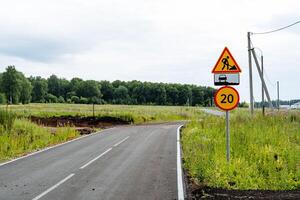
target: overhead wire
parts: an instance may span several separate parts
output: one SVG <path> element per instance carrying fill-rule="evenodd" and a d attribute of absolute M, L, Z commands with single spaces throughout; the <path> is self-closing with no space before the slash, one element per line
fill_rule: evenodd
<path fill-rule="evenodd" d="M 269 31 L 263 32 L 254 32 L 250 33 L 253 35 L 266 34 L 272 33 L 286 29 L 295 25 L 299 23 L 300 23 L 300 19 L 299 21 L 297 21 L 293 23 L 283 27 Z"/>

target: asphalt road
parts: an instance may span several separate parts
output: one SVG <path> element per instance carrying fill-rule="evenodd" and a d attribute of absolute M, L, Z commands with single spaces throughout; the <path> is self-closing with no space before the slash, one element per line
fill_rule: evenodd
<path fill-rule="evenodd" d="M 177 160 L 178 154 L 177 129 L 182 124 L 178 123 L 170 124 L 135 126 L 118 127 L 111 129 L 105 130 L 100 133 L 89 136 L 12 162 L 4 165 L 0 165 L 0 200 L 10 200 L 14 199 L 23 200 L 37 199 L 50 200 L 73 200 L 116 199 L 120 200 L 149 199 L 178 199 L 178 193 L 182 184 L 180 179 L 181 167 Z"/>

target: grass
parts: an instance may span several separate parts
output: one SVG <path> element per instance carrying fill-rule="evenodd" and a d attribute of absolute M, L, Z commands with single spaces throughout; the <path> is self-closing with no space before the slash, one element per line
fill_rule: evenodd
<path fill-rule="evenodd" d="M 95 116 L 120 118 L 133 124 L 195 119 L 187 124 L 182 135 L 184 165 L 195 181 L 201 184 L 217 188 L 240 189 L 288 190 L 300 188 L 300 112 L 281 113 L 264 117 L 257 113 L 254 117 L 250 117 L 245 110 L 235 110 L 231 112 L 231 161 L 229 165 L 226 160 L 225 129 L 225 118 L 204 114 L 199 108 L 191 107 L 159 106 L 137 106 L 115 105 L 95 105 Z M 0 128 L 0 160 L 5 160 L 74 138 L 80 136 L 73 127 L 60 127 L 54 134 L 50 128 L 40 127 L 25 119 L 30 116 L 45 117 L 52 117 L 75 116 L 84 117 L 93 116 L 92 105 L 52 104 L 11 105 L 8 109 L 17 114 L 17 119 L 1 120 L 5 114 L 0 114 Z M 12 121 L 13 125 L 4 125 Z"/>
<path fill-rule="evenodd" d="M 22 118 L 23 119 L 16 119 L 13 121 L 11 129 L 7 130 L 4 125 L 0 125 L 0 161 L 8 160 L 31 152 L 40 149 L 72 139 L 79 136 L 79 134 L 74 127 L 58 127 L 54 133 L 52 129 L 48 128 L 41 127 L 33 123 L 26 119 Z M 1 114 L 3 111 L 0 112 Z"/>
<path fill-rule="evenodd" d="M 148 122 L 161 122 L 181 120 L 187 120 L 195 117 L 201 115 L 199 108 L 191 107 L 169 106 L 149 106 L 127 105 L 95 105 L 95 116 L 99 118 L 112 117 L 127 121 L 134 124 L 138 124 Z M 72 116 L 80 116 L 82 117 L 93 116 L 93 109 L 92 105 L 78 104 L 29 104 L 25 105 L 13 105 L 9 106 L 9 109 L 18 113 L 19 116 L 26 117 L 30 116 L 43 117 L 47 118 L 49 117 Z"/>
<path fill-rule="evenodd" d="M 208 115 L 204 117 L 199 121 L 194 121 L 188 124 L 184 130 L 182 136 L 184 165 L 195 181 L 199 184 L 220 188 L 235 189 L 252 189 L 275 190 L 285 190 L 300 189 L 300 113 L 294 112 L 286 114 L 269 115 L 263 118 L 260 114 L 250 117 L 247 113 L 240 111 L 235 111 L 231 118 L 231 160 L 229 165 L 226 160 L 225 121 L 223 117 L 217 117 Z"/>
<path fill-rule="evenodd" d="M 52 128 L 41 127 L 29 121 L 27 118 L 33 116 L 46 118 L 53 117 L 75 116 L 84 117 L 93 116 L 93 109 L 92 105 L 64 104 L 29 104 L 27 105 L 10 105 L 8 109 L 9 112 L 4 111 L 5 106 L 0 106 L 0 161 L 7 160 L 49 146 L 66 141 L 79 136 L 79 134 L 74 127 L 58 127 L 54 134 Z M 161 106 L 137 106 L 115 105 L 95 105 L 95 116 L 99 118 L 112 118 L 136 124 L 148 122 L 160 122 L 182 120 L 190 119 L 201 114 L 199 108 L 187 107 Z"/>

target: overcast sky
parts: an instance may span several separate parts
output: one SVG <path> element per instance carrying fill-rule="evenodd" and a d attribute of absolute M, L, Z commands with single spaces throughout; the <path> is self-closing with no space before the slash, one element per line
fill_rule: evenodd
<path fill-rule="evenodd" d="M 98 80 L 135 80 L 159 82 L 186 83 L 200 85 L 213 86 L 213 77 L 211 71 L 224 47 L 228 47 L 242 69 L 241 80 L 241 85 L 237 87 L 240 92 L 241 100 L 249 100 L 248 60 L 246 31 L 257 32 L 266 31 L 278 28 L 300 20 L 300 0 L 167 0 L 48 0 L 0 0 L 0 71 L 4 71 L 7 65 L 14 65 L 27 76 L 33 75 L 37 76 L 48 77 L 53 74 L 70 79 L 74 77 Z M 256 35 L 252 37 L 254 46 L 258 47 L 263 50 L 267 77 L 267 84 L 272 98 L 276 99 L 276 80 L 281 81 L 281 99 L 300 99 L 300 24 L 286 30 L 266 35 Z M 254 67 L 254 93 L 256 102 L 261 99 L 261 88 L 256 69 Z"/>

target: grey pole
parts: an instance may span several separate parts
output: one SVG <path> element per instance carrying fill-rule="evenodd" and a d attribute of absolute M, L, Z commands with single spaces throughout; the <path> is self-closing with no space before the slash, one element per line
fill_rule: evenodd
<path fill-rule="evenodd" d="M 280 109 L 280 105 L 279 94 L 279 81 L 277 81 L 277 105 L 278 111 Z"/>
<path fill-rule="evenodd" d="M 253 98 L 253 87 L 252 72 L 252 68 L 251 51 L 251 39 L 250 37 L 251 33 L 249 32 L 247 33 L 248 43 L 248 50 L 249 66 L 249 80 L 250 96 L 250 111 L 253 116 L 254 111 Z"/>
<path fill-rule="evenodd" d="M 229 115 L 229 111 L 226 111 L 226 151 L 227 149 L 226 154 L 227 162 L 230 162 L 230 130 Z"/>
<path fill-rule="evenodd" d="M 262 114 L 265 115 L 265 111 L 264 98 L 264 88 L 262 83 Z M 262 75 L 263 79 L 264 77 L 264 66 L 263 59 L 263 55 L 261 55 L 261 61 Z"/>
<path fill-rule="evenodd" d="M 264 88 L 264 91 L 268 100 L 269 104 L 269 105 L 273 112 L 273 107 L 269 93 L 265 82 L 263 76 L 262 78 L 262 73 L 260 67 L 256 54 L 256 53 L 254 49 L 251 49 L 253 57 L 254 57 L 254 60 L 256 64 L 259 75 Z"/>

